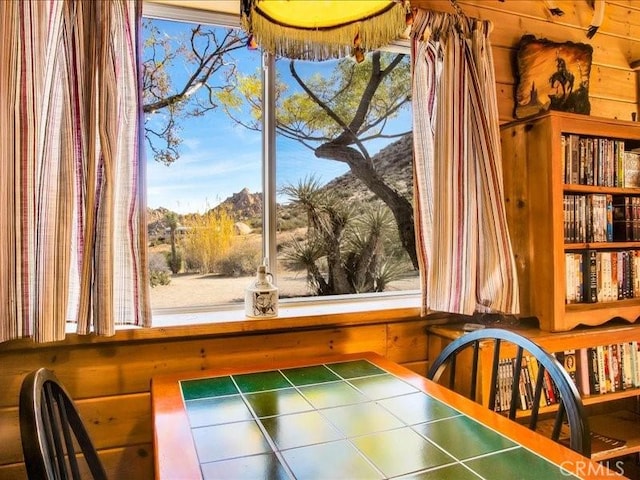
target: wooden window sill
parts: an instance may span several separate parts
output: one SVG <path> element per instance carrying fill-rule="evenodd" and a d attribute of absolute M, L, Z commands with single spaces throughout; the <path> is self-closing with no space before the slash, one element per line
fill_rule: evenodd
<path fill-rule="evenodd" d="M 329 302 L 310 301 L 291 304 L 281 301 L 278 317 L 259 319 L 247 318 L 241 308 L 232 310 L 209 312 L 202 311 L 154 313 L 152 327 L 148 328 L 125 326 L 118 327 L 116 334 L 110 337 L 91 335 L 82 336 L 74 334 L 75 324 L 69 324 L 69 333 L 64 341 L 47 344 L 37 344 L 28 339 L 20 339 L 0 344 L 0 351 L 28 348 L 56 347 L 69 345 L 156 340 L 165 340 L 173 338 L 231 336 L 246 334 L 319 329 L 401 322 L 420 319 L 420 296 L 406 294 L 365 300 L 339 299 Z M 445 322 L 448 314 L 434 313 L 424 319 L 438 323 Z"/>

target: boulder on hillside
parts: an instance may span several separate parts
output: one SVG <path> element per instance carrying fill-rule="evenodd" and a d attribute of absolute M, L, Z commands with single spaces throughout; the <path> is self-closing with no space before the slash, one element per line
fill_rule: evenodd
<path fill-rule="evenodd" d="M 252 232 L 252 228 L 248 225 L 246 223 L 240 222 L 236 222 L 234 225 L 234 232 L 238 235 L 246 235 L 251 233 Z"/>

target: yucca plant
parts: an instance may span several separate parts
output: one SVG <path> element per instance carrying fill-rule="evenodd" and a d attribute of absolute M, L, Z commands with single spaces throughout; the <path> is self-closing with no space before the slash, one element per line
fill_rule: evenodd
<path fill-rule="evenodd" d="M 308 283 L 317 295 L 382 292 L 391 281 L 398 279 L 404 270 L 402 254 L 398 255 L 399 242 L 393 216 L 383 203 L 363 206 L 339 198 L 331 192 L 322 188 L 314 177 L 307 177 L 295 185 L 287 185 L 280 191 L 290 197 L 293 206 L 306 212 L 308 224 L 306 237 L 302 240 L 293 239 L 287 243 L 283 251 L 284 265 L 293 270 L 306 269 Z"/>

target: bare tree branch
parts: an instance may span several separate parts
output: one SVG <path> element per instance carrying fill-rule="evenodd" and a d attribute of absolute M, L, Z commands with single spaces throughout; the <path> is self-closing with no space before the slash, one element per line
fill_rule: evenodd
<path fill-rule="evenodd" d="M 231 56 L 234 51 L 246 48 L 246 35 L 237 29 L 212 28 L 196 25 L 191 28 L 188 39 L 173 38 L 159 30 L 152 21 L 146 21 L 145 26 L 148 32 L 145 48 L 145 59 L 143 63 L 143 111 L 146 115 L 145 128 L 145 138 L 156 160 L 169 165 L 180 157 L 181 138 L 178 120 L 203 115 L 207 112 L 218 108 L 217 92 L 233 88 L 237 71 L 235 62 Z M 188 70 L 189 74 L 183 82 L 177 85 L 175 76 L 170 71 L 177 66 Z"/>

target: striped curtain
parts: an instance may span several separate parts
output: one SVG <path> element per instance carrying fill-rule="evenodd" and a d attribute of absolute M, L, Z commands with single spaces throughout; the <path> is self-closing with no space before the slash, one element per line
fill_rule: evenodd
<path fill-rule="evenodd" d="M 78 334 L 114 335 L 117 324 L 147 325 L 149 318 L 144 194 L 142 190 L 140 126 L 141 122 L 138 33 L 142 5 L 135 0 L 88 1 L 76 0 L 25 0 L 18 2 L 0 2 L 0 23 L 4 38 L 0 51 L 0 270 L 0 341 L 30 336 L 39 343 L 64 339 L 68 322 L 76 322 Z"/>
<path fill-rule="evenodd" d="M 489 22 L 470 19 L 460 15 L 418 10 L 414 21 L 412 34 L 414 165 L 414 193 L 417 240 L 423 292 L 423 312 L 436 311 L 470 315 L 476 312 L 519 313 L 517 274 L 509 237 L 503 200 L 502 169 L 497 105 L 493 62 L 489 36 L 491 26 Z"/>

